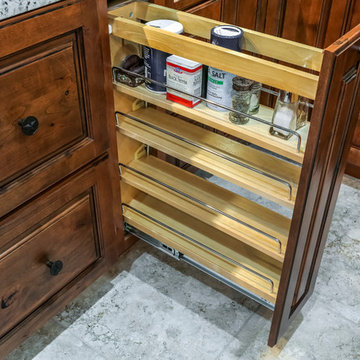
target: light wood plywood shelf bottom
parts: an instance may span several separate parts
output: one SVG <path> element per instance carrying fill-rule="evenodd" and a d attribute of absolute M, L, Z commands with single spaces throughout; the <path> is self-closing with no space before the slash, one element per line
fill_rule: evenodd
<path fill-rule="evenodd" d="M 297 166 L 255 150 L 232 140 L 152 108 L 147 108 L 131 113 L 126 116 L 122 115 L 118 116 L 118 128 L 121 133 L 197 167 L 213 174 L 289 208 L 293 208 L 297 191 L 297 184 L 301 169 Z M 252 169 L 238 164 L 250 165 Z M 289 189 L 291 189 L 291 196 L 289 199 Z M 269 175 L 272 177 L 265 176 L 264 173 Z M 274 177 L 281 180 L 274 180 Z"/>
<path fill-rule="evenodd" d="M 249 200 L 220 187 L 184 170 L 152 156 L 148 156 L 134 161 L 127 165 L 121 167 L 121 178 L 123 182 L 201 220 L 209 225 L 282 262 L 284 257 L 290 225 L 290 220 Z"/>
<path fill-rule="evenodd" d="M 300 151 L 297 151 L 298 140 L 294 135 L 288 140 L 284 140 L 269 134 L 269 126 L 251 119 L 246 125 L 235 125 L 230 122 L 228 116 L 228 112 L 221 112 L 215 111 L 207 107 L 203 102 L 192 108 L 188 108 L 180 104 L 167 100 L 166 95 L 153 93 L 147 90 L 144 85 L 133 88 L 119 83 L 114 84 L 115 94 L 115 103 L 117 97 L 115 92 L 123 93 L 163 108 L 172 112 L 189 118 L 198 122 L 229 134 L 263 148 L 276 153 L 299 163 L 303 162 L 304 155 L 310 124 L 298 130 L 301 140 L 301 144 Z M 266 121 L 271 122 L 273 109 L 265 106 L 260 106 L 259 112 L 256 116 Z"/>
<path fill-rule="evenodd" d="M 188 215 L 148 195 L 141 193 L 127 204 L 132 208 L 124 206 L 124 220 L 130 225 L 164 243 L 234 282 L 248 290 L 272 303 L 275 303 L 281 271 L 281 264 L 275 260 L 227 235 Z M 211 249 L 233 261 L 227 261 L 207 249 Z M 187 239 L 189 238 L 196 240 L 201 246 Z M 234 262 L 242 265 L 237 266 Z M 159 225 L 159 222 L 165 226 Z"/>

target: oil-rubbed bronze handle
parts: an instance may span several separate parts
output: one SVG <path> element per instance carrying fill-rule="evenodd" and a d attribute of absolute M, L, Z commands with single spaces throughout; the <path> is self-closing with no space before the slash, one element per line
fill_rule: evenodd
<path fill-rule="evenodd" d="M 58 260 L 53 262 L 51 261 L 47 261 L 46 264 L 50 269 L 50 274 L 53 276 L 57 276 L 61 271 L 63 267 L 63 265 L 62 261 Z"/>
<path fill-rule="evenodd" d="M 21 126 L 22 130 L 23 133 L 28 136 L 34 135 L 38 129 L 39 125 L 39 123 L 36 117 L 32 116 L 28 116 L 28 117 L 24 119 L 19 121 L 18 124 Z"/>

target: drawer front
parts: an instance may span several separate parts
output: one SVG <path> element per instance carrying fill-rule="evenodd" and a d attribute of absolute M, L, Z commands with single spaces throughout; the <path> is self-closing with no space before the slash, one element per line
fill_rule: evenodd
<path fill-rule="evenodd" d="M 49 300 L 51 304 L 53 297 L 59 298 L 59 293 L 75 293 L 74 285 L 92 272 L 98 272 L 106 263 L 111 255 L 110 247 L 114 246 L 110 234 L 114 227 L 112 222 L 111 209 L 108 205 L 111 197 L 108 181 L 105 176 L 108 163 L 103 162 L 96 167 L 92 167 L 64 184 L 52 190 L 5 219 L 0 224 L 0 345 L 1 338 L 24 319 L 30 317 Z M 57 273 L 56 269 L 57 261 L 61 261 L 62 269 Z"/>
<path fill-rule="evenodd" d="M 11 66 L 1 67 L 0 86 L 0 108 L 4 110 L 0 117 L 0 142 L 1 146 L 0 165 L 0 183 L 3 183 L 28 170 L 85 138 L 88 133 L 78 87 L 79 81 L 76 72 L 76 61 L 71 37 L 67 37 L 63 43 L 49 49 L 40 48 L 34 56 L 32 51 L 24 54 L 26 58 L 11 59 Z"/>
<path fill-rule="evenodd" d="M 221 19 L 221 0 L 210 0 L 203 3 L 188 10 L 186 11 L 195 15 L 196 15 L 220 21 Z"/>
<path fill-rule="evenodd" d="M 22 244 L 12 252 L 0 260 L 0 267 L 1 299 L 0 336 L 32 311 L 53 294 L 97 259 L 96 239 L 93 229 L 93 223 L 90 200 L 89 196 L 86 196 L 38 228 L 24 239 Z M 57 276 L 56 264 L 64 264 L 62 269 Z M 53 262 L 52 268 L 47 267 L 47 262 Z"/>
<path fill-rule="evenodd" d="M 59 8 L 28 19 L 9 19 L 6 26 L 0 28 L 0 91 L 0 217 L 6 214 L 103 154 L 109 149 L 109 127 L 113 104 L 105 86 L 111 86 L 111 70 L 104 67 L 103 45 L 97 31 L 99 24 L 96 11 L 87 13 L 79 2 L 71 6 L 66 6 L 65 2 L 57 4 Z"/>

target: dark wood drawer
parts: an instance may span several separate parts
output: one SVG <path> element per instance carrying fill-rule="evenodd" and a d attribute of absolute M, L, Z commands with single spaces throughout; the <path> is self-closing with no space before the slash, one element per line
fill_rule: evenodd
<path fill-rule="evenodd" d="M 56 23 L 66 22 L 69 31 L 62 33 L 60 28 L 46 18 L 54 15 L 54 11 L 31 20 L 33 27 L 26 28 L 29 22 L 18 22 L 0 29 L 0 109 L 0 217 L 88 163 L 109 149 L 109 138 L 107 125 L 102 122 L 104 114 L 103 107 L 106 99 L 104 87 L 104 69 L 103 60 L 96 41 L 90 39 L 91 34 L 78 28 L 83 19 L 79 18 L 80 12 L 70 15 L 68 7 L 60 9 Z M 38 42 L 26 41 L 26 47 L 12 53 L 13 41 L 22 42 L 13 35 L 27 31 L 26 40 L 34 39 Z M 24 122 L 36 119 L 38 123 L 37 130 Z M 48 29 L 41 33 L 40 29 Z M 42 37 L 40 42 L 39 31 Z"/>
<path fill-rule="evenodd" d="M 111 197 L 109 187 L 108 180 L 102 178 L 107 166 L 107 161 L 102 163 L 83 172 L 78 176 L 68 181 L 63 185 L 52 190 L 0 222 L 0 346 L 1 337 L 24 319 L 33 316 L 36 309 L 40 308 L 48 301 L 53 302 L 52 298 L 60 292 L 65 293 L 69 296 L 73 295 L 73 285 L 82 279 L 84 275 L 104 265 L 105 254 L 111 255 L 108 249 L 110 245 L 109 238 L 105 233 L 114 228 L 111 217 L 104 210 L 104 204 L 109 202 Z M 63 267 L 58 275 L 51 275 L 48 261 L 54 262 L 58 260 L 62 261 Z"/>
<path fill-rule="evenodd" d="M 56 47 L 42 51 L 23 60 L 13 61 L 12 66 L 0 70 L 2 74 L 0 78 L 0 105 L 5 111 L 0 118 L 0 126 L 2 130 L 0 134 L 1 153 L 0 158 L 0 182 L 3 182 L 31 168 L 86 137 L 87 131 L 85 120 L 83 116 L 78 88 L 74 55 L 71 39 L 69 41 Z"/>
<path fill-rule="evenodd" d="M 187 10 L 187 12 L 200 16 L 220 21 L 221 19 L 221 0 L 209 0 Z"/>

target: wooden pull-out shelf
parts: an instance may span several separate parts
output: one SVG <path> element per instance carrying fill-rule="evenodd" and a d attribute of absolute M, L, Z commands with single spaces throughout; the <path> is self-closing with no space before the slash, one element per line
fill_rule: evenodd
<path fill-rule="evenodd" d="M 310 126 L 306 125 L 287 141 L 273 136 L 269 132 L 273 109 L 262 105 L 256 117 L 261 120 L 252 119 L 245 125 L 236 125 L 229 122 L 228 112 L 219 112 L 209 109 L 203 101 L 192 109 L 167 100 L 165 95 L 149 92 L 143 85 L 134 88 L 114 82 L 115 105 L 118 133 L 118 147 L 125 221 L 139 230 L 188 255 L 195 260 L 268 301 L 275 303 L 278 282 L 288 242 L 291 220 L 271 210 L 211 183 L 182 169 L 147 154 L 143 151 L 145 144 L 291 209 L 295 204 L 302 165 Z M 145 26 L 142 22 L 162 18 L 178 20 L 183 24 L 186 33 L 208 40 L 211 28 L 221 23 L 142 2 L 134 2 L 110 12 L 109 16 L 112 27 L 112 56 L 115 66 L 120 65 L 122 51 L 140 52 L 139 44 L 181 56 L 249 78 L 279 89 L 284 89 L 314 100 L 318 82 L 318 76 L 298 67 L 319 71 L 324 51 L 281 39 L 245 30 L 244 49 L 282 61 L 281 64 L 243 53 L 239 53 L 212 45 L 207 42 Z M 271 279 L 273 290 L 269 290 L 269 281 L 227 261 L 226 257 L 243 264 Z M 205 129 L 201 124 L 233 136 L 239 141 Z M 204 244 L 216 254 L 191 242 L 190 237 Z M 178 115 L 197 122 L 190 122 L 173 115 Z M 186 234 L 185 238 L 178 234 Z"/>
<path fill-rule="evenodd" d="M 323 50 L 321 49 L 255 31 L 248 29 L 242 28 L 244 32 L 243 49 L 254 53 L 312 70 L 319 71 L 321 67 L 323 58 Z M 143 2 L 135 2 L 127 6 L 108 13 L 112 19 L 118 16 L 133 18 L 145 21 L 150 21 L 158 19 L 169 19 L 179 21 L 184 27 L 184 32 L 202 38 L 209 40 L 211 29 L 218 25 L 225 25 L 225 23 L 179 11 Z"/>
<path fill-rule="evenodd" d="M 109 20 L 112 30 L 111 38 L 115 109 L 117 113 L 117 129 L 119 161 L 121 168 L 121 191 L 126 229 L 146 235 L 144 239 L 160 249 L 169 247 L 170 252 L 177 251 L 192 260 L 188 262 L 262 303 L 275 310 L 268 345 L 274 345 L 312 293 L 343 172 L 347 152 L 360 107 L 359 97 L 360 25 L 329 47 L 326 51 L 257 32 L 244 29 L 243 52 L 236 52 L 208 43 L 212 28 L 223 23 L 143 2 L 131 2 L 109 13 Z M 288 141 L 269 134 L 274 109 L 261 105 L 258 113 L 246 125 L 234 125 L 229 120 L 229 111 L 217 112 L 207 107 L 205 98 L 199 97 L 202 102 L 192 109 L 167 100 L 165 95 L 150 92 L 143 85 L 133 88 L 115 82 L 118 68 L 125 56 L 136 53 L 140 56 L 142 45 L 202 63 L 264 84 L 263 90 L 272 93 L 282 89 L 307 98 L 313 105 L 310 123 L 293 133 Z M 288 219 L 266 208 L 152 156 L 154 148 L 293 210 L 292 219 Z M 143 24 L 154 19 L 173 19 L 184 25 L 184 35 L 178 35 Z M 214 133 L 213 128 L 225 134 Z"/>
<path fill-rule="evenodd" d="M 144 25 L 136 20 L 155 18 L 159 15 L 168 18 L 176 18 L 176 12 L 163 8 L 161 14 L 146 16 L 154 8 L 147 4 L 143 5 L 139 1 L 125 7 L 110 12 L 109 14 L 112 31 L 115 36 L 157 49 L 165 52 L 183 57 L 251 79 L 276 88 L 287 90 L 311 99 L 315 99 L 319 76 L 308 72 L 250 55 L 226 49 L 203 41 Z M 247 36 L 248 41 L 253 42 L 252 51 L 280 60 L 287 60 L 291 64 L 312 68 L 319 70 L 322 59 L 322 50 L 298 44 L 290 41 L 284 43 L 284 40 L 267 36 Z M 203 34 L 208 38 L 212 27 L 217 25 L 216 21 L 201 22 L 201 18 L 194 15 L 188 15 L 194 17 L 184 24 L 184 32 L 197 36 Z M 203 26 L 201 33 L 195 29 Z M 303 58 L 307 52 L 309 60 Z M 272 43 L 273 51 L 269 52 Z M 180 22 L 184 20 L 177 18 Z M 189 25 L 193 19 L 193 24 Z"/>
<path fill-rule="evenodd" d="M 186 162 L 211 173 L 287 207 L 293 208 L 297 191 L 297 185 L 301 169 L 297 166 L 241 144 L 235 141 L 182 120 L 153 108 L 146 108 L 130 113 L 126 116 L 118 115 L 119 127 L 121 133 L 153 147 Z"/>
<path fill-rule="evenodd" d="M 124 218 L 126 222 L 145 233 L 163 242 L 197 261 L 207 267 L 219 273 L 270 302 L 275 303 L 281 271 L 281 263 L 231 237 L 215 229 L 187 214 L 148 195 L 141 193 L 127 204 L 133 208 L 124 206 Z M 210 248 L 245 267 L 237 266 L 233 262 L 227 261 L 208 250 L 204 247 Z M 205 247 L 200 246 L 179 234 L 180 233 L 204 245 Z M 166 226 L 159 225 L 158 221 Z"/>
<path fill-rule="evenodd" d="M 137 159 L 125 166 L 121 166 L 122 181 L 158 199 L 191 215 L 217 229 L 282 262 L 284 257 L 290 225 L 290 219 L 284 217 L 249 200 L 222 188 L 199 177 L 152 156 Z"/>
<path fill-rule="evenodd" d="M 219 112 L 211 109 L 202 102 L 193 108 L 189 108 L 166 99 L 166 95 L 153 93 L 149 92 L 144 86 L 139 86 L 135 88 L 117 83 L 114 88 L 120 93 L 126 94 L 142 100 L 193 120 L 244 140 L 297 162 L 302 164 L 306 146 L 310 124 L 308 124 L 297 131 L 301 138 L 299 152 L 298 149 L 298 138 L 294 135 L 288 140 L 284 140 L 278 137 L 272 136 L 269 132 L 270 126 L 257 121 L 250 119 L 246 125 L 236 125 L 230 122 L 228 112 Z M 256 116 L 271 123 L 273 109 L 266 106 L 260 105 L 259 113 Z"/>

